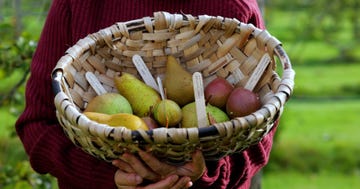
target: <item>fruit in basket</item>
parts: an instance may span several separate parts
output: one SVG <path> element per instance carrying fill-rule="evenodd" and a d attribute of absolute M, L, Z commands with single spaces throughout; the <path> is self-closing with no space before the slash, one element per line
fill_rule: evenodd
<path fill-rule="evenodd" d="M 234 89 L 233 85 L 230 83 L 225 79 L 221 77 L 218 77 L 213 80 L 205 87 L 204 92 L 205 98 L 207 101 L 210 104 L 220 108 L 225 108 L 228 97 L 233 89 Z"/>
<path fill-rule="evenodd" d="M 143 120 L 146 124 L 150 130 L 153 129 L 158 128 L 159 126 L 157 122 L 151 117 L 150 116 L 147 116 L 140 118 L 143 119 Z"/>
<path fill-rule="evenodd" d="M 142 129 L 143 130 L 149 130 L 149 129 L 145 122 L 139 117 L 135 115 L 126 113 L 122 113 L 114 114 L 110 115 L 96 112 L 84 112 L 84 115 L 88 117 L 90 119 L 99 123 L 106 124 L 114 127 L 123 126 L 129 129 L 134 130 Z"/>
<path fill-rule="evenodd" d="M 228 115 L 232 118 L 245 116 L 250 114 L 254 112 L 260 108 L 261 106 L 261 102 L 259 96 L 255 93 L 247 89 L 240 87 L 236 87 L 230 94 L 226 104 L 226 111 Z"/>
<path fill-rule="evenodd" d="M 153 110 L 153 114 L 154 118 L 161 126 L 168 127 L 172 127 L 178 125 L 182 118 L 182 113 L 181 109 L 177 103 L 173 101 L 168 99 L 165 99 L 156 104 Z"/>
<path fill-rule="evenodd" d="M 134 114 L 140 117 L 144 117 L 145 116 L 150 115 L 151 110 L 157 103 L 161 101 L 160 94 L 159 96 L 158 92 L 131 74 L 123 72 L 121 76 L 115 76 L 114 79 L 115 84 L 120 94 L 124 96 L 129 102 L 133 110 Z"/>
<path fill-rule="evenodd" d="M 222 110 L 219 108 L 215 106 L 213 106 L 209 104 L 206 106 L 206 110 L 208 114 L 209 117 L 210 115 L 209 120 L 210 124 L 218 123 L 228 121 L 229 119 L 228 115 Z M 211 122 L 214 121 L 216 122 Z"/>
<path fill-rule="evenodd" d="M 133 112 L 130 104 L 127 99 L 123 96 L 117 93 L 105 93 L 98 96 L 97 96 L 90 100 L 84 111 L 87 112 L 96 112 L 108 114 L 125 113 L 127 113 L 132 114 Z"/>
<path fill-rule="evenodd" d="M 194 101 L 194 92 L 193 88 L 192 75 L 187 71 L 177 62 L 176 58 L 170 55 L 169 55 L 167 59 L 164 83 L 164 87 L 166 91 L 167 98 L 172 100 L 176 102 L 179 106 L 183 106 L 193 101 Z"/>
<path fill-rule="evenodd" d="M 195 102 L 193 102 L 186 105 L 182 108 L 182 112 L 183 116 L 181 123 L 181 127 L 184 128 L 198 127 L 196 110 L 196 106 Z M 207 104 L 206 107 L 206 111 L 208 115 L 208 123 L 210 124 L 222 122 L 230 120 L 226 113 L 219 108 L 218 107 Z"/>

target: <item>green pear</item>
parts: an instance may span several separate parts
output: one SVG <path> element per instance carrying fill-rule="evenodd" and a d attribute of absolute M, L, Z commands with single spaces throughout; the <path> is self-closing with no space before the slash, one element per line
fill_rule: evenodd
<path fill-rule="evenodd" d="M 196 108 L 196 104 L 197 103 L 193 102 L 186 105 L 182 108 L 182 116 L 181 127 L 184 128 L 198 127 L 197 118 Z M 226 113 L 219 108 L 218 107 L 207 104 L 206 109 L 206 111 L 208 115 L 208 121 L 209 125 L 214 123 L 218 123 L 230 120 Z"/>
<path fill-rule="evenodd" d="M 192 75 L 181 66 L 173 56 L 169 55 L 166 63 L 166 67 L 164 83 L 164 87 L 166 91 L 167 98 L 172 100 L 176 102 L 179 106 L 183 106 L 193 101 L 194 101 L 194 92 L 193 88 Z"/>
<path fill-rule="evenodd" d="M 181 109 L 177 103 L 173 101 L 168 99 L 164 99 L 157 104 L 156 105 L 153 110 L 153 115 L 156 121 L 165 127 L 172 127 L 177 126 L 178 122 L 179 124 L 182 118 L 182 113 Z"/>
<path fill-rule="evenodd" d="M 158 92 L 131 74 L 123 72 L 121 76 L 115 76 L 114 79 L 115 85 L 121 95 L 123 95 L 129 102 L 133 110 L 134 114 L 138 116 L 143 117 L 150 115 L 152 109 L 157 103 L 161 101 L 160 94 L 159 96 Z"/>
<path fill-rule="evenodd" d="M 117 93 L 104 93 L 91 99 L 88 104 L 84 111 L 85 112 L 95 112 L 107 114 L 127 113 L 132 114 L 133 112 L 130 104 L 127 99 L 123 96 Z"/>

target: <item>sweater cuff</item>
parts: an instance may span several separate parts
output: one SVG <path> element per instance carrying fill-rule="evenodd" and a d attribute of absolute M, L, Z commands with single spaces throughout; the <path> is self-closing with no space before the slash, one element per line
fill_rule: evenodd
<path fill-rule="evenodd" d="M 204 188 L 208 187 L 215 188 L 227 188 L 227 187 L 235 184 L 245 176 L 247 167 L 246 162 L 242 153 L 238 154 L 224 157 L 217 161 L 209 161 L 205 163 L 207 168 L 201 178 L 194 183 L 194 188 Z"/>

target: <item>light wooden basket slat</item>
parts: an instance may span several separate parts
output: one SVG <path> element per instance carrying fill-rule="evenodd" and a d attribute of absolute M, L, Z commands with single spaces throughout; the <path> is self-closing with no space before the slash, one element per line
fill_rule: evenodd
<path fill-rule="evenodd" d="M 87 152 L 99 158 L 109 161 L 116 158 L 125 151 L 135 152 L 140 149 L 151 151 L 158 157 L 172 163 L 180 163 L 191 159 L 191 153 L 198 149 L 202 150 L 206 159 L 211 160 L 220 158 L 227 155 L 240 152 L 257 143 L 267 134 L 281 114 L 285 104 L 292 94 L 295 74 L 289 59 L 280 42 L 266 31 L 233 19 L 203 15 L 198 16 L 175 14 L 170 14 L 166 12 L 156 12 L 153 17 L 147 17 L 140 19 L 117 23 L 87 36 L 68 49 L 65 54 L 58 62 L 52 73 L 56 109 L 58 120 L 69 138 Z M 203 76 L 205 85 L 217 77 L 225 78 L 234 85 L 248 88 L 259 94 L 262 102 L 262 107 L 257 111 L 247 116 L 236 118 L 226 122 L 214 124 L 204 128 L 159 128 L 148 131 L 138 130 L 132 131 L 123 127 L 112 127 L 89 120 L 82 112 L 88 102 L 97 95 L 85 78 L 85 72 L 93 72 L 107 92 L 117 92 L 113 79 L 119 73 L 126 72 L 139 76 L 137 71 L 131 59 L 134 54 L 140 55 L 154 76 L 164 77 L 166 59 L 168 55 L 174 55 L 189 72 L 201 72 Z M 283 67 L 280 71 L 276 67 L 277 63 Z"/>

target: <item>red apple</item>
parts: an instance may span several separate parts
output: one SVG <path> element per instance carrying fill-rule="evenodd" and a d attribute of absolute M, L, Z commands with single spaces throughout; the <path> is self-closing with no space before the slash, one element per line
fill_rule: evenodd
<path fill-rule="evenodd" d="M 226 104 L 226 111 L 230 118 L 240 117 L 248 115 L 258 110 L 261 106 L 261 102 L 259 96 L 255 93 L 251 91 L 241 87 L 237 87 L 230 94 Z"/>
<path fill-rule="evenodd" d="M 213 80 L 205 87 L 204 92 L 205 98 L 209 104 L 210 103 L 212 105 L 222 109 L 225 108 L 225 107 L 228 97 L 233 89 L 234 89 L 233 85 L 229 83 L 226 79 L 219 77 L 217 77 L 217 78 Z"/>

